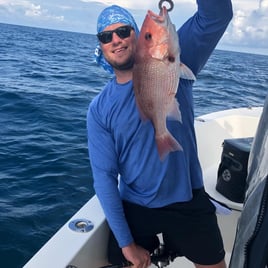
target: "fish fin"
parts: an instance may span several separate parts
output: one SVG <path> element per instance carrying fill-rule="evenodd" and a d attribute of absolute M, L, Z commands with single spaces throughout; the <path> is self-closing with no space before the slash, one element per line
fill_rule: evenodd
<path fill-rule="evenodd" d="M 156 140 L 158 152 L 160 157 L 160 160 L 163 161 L 168 154 L 168 153 L 176 151 L 183 151 L 183 149 L 182 147 L 176 139 L 172 136 L 168 130 L 165 133 L 159 136 L 156 136 Z"/>
<path fill-rule="evenodd" d="M 174 102 L 172 104 L 171 108 L 168 113 L 167 115 L 169 119 L 172 119 L 180 122 L 181 124 L 182 122 L 182 118 L 181 113 L 179 108 L 179 104 L 177 100 L 174 97 Z"/>
<path fill-rule="evenodd" d="M 180 63 L 180 78 L 190 80 L 194 80 L 195 82 L 196 78 L 195 75 L 193 73 L 190 69 L 190 68 L 185 65 L 186 64 Z"/>

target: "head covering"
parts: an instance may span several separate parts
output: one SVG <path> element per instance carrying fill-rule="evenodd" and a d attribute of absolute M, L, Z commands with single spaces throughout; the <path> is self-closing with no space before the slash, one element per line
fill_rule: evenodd
<path fill-rule="evenodd" d="M 97 33 L 101 32 L 108 26 L 112 24 L 121 23 L 132 26 L 137 36 L 139 35 L 139 30 L 133 17 L 127 10 L 121 7 L 116 5 L 112 5 L 104 9 L 100 14 L 98 18 L 97 25 Z M 111 65 L 107 62 L 103 55 L 100 44 L 99 42 L 95 50 L 95 61 L 105 69 L 111 73 L 113 73 L 113 69 Z"/>

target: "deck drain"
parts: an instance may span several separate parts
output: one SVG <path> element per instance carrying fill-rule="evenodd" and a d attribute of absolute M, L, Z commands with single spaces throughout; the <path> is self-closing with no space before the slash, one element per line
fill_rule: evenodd
<path fill-rule="evenodd" d="M 72 220 L 69 224 L 69 228 L 74 231 L 84 233 L 91 231 L 94 227 L 93 223 L 90 221 L 86 219 L 74 219 L 76 220 Z"/>

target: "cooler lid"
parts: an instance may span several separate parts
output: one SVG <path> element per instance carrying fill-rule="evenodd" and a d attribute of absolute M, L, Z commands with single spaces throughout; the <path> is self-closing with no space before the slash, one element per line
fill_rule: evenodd
<path fill-rule="evenodd" d="M 232 145 L 232 146 L 237 148 L 242 151 L 246 152 L 250 152 L 251 146 L 253 141 L 253 137 L 249 137 L 245 138 L 224 139 L 224 143 Z"/>

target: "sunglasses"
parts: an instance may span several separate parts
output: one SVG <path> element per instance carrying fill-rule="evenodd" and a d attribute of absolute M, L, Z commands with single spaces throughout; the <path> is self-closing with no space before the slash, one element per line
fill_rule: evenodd
<path fill-rule="evenodd" d="M 119 38 L 124 39 L 129 37 L 131 33 L 131 30 L 133 30 L 133 27 L 129 25 L 124 25 L 126 26 L 121 26 L 117 28 L 114 30 L 108 31 L 104 31 L 97 34 L 98 39 L 101 43 L 106 44 L 111 42 L 113 37 L 113 33 L 116 33 Z"/>

